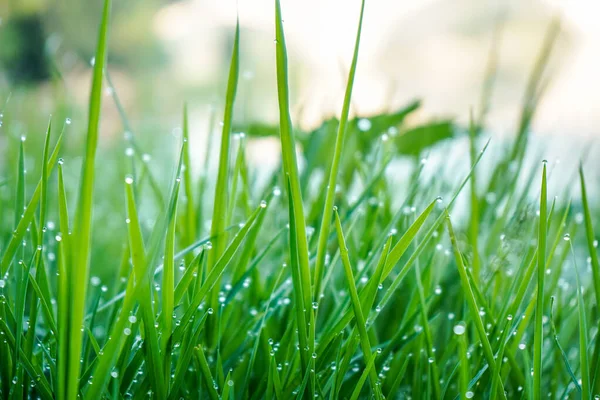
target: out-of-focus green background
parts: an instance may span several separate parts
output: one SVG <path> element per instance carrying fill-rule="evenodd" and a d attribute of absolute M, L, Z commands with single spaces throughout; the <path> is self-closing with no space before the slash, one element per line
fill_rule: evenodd
<path fill-rule="evenodd" d="M 415 98 L 423 99 L 423 108 L 410 119 L 414 121 L 446 116 L 465 124 L 471 107 L 478 110 L 490 57 L 496 57 L 495 72 L 487 129 L 494 138 L 514 135 L 528 77 L 542 45 L 544 35 L 553 18 L 561 18 L 561 28 L 545 78 L 548 84 L 533 125 L 534 138 L 545 145 L 551 161 L 561 157 L 563 164 L 572 165 L 600 129 L 600 50 L 600 26 L 591 16 L 600 14 L 599 6 L 588 0 L 550 1 L 421 0 L 410 2 L 391 0 L 368 1 L 351 114 L 367 116 L 398 109 Z M 269 0 L 114 0 L 112 13 L 108 70 L 136 139 L 140 142 L 164 188 L 173 168 L 174 153 L 179 145 L 182 105 L 189 102 L 192 164 L 197 173 L 203 162 L 209 128 L 219 126 L 237 11 L 241 28 L 241 75 L 234 118 L 236 126 L 243 127 L 252 122 L 277 123 L 273 2 Z M 9 183 L 0 188 L 0 195 L 9 198 L 21 137 L 26 138 L 27 170 L 33 176 L 38 176 L 43 134 L 51 115 L 55 132 L 65 129 L 64 157 L 66 178 L 77 181 L 86 122 L 92 63 L 102 0 L 2 0 L 0 10 L 0 182 Z M 311 129 L 340 111 L 361 0 L 283 0 L 284 23 L 289 51 L 293 117 L 296 128 Z M 108 86 L 105 91 L 99 148 L 96 219 L 105 225 L 95 233 L 95 251 L 111 259 L 121 254 L 109 239 L 123 229 L 123 193 L 113 187 L 121 183 L 127 161 L 124 125 Z M 274 137 L 249 140 L 247 160 L 254 167 L 277 167 L 280 146 Z M 3 210 L 0 219 L 9 221 L 13 213 Z M 502 147 L 501 141 L 492 144 L 491 153 Z M 465 146 L 456 155 L 467 155 Z M 104 218 L 111 213 L 120 218 Z M 69 193 L 74 204 L 76 193 Z"/>

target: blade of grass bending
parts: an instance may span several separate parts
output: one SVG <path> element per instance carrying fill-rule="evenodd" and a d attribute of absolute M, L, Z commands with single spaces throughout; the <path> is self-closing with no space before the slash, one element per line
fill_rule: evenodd
<path fill-rule="evenodd" d="M 102 90 L 103 72 L 106 66 L 107 57 L 108 29 L 111 6 L 111 0 L 105 0 L 96 51 L 89 105 L 88 128 L 86 143 L 86 149 L 82 169 L 80 185 L 79 202 L 77 208 L 73 235 L 77 244 L 72 248 L 77 249 L 72 256 L 71 266 L 69 276 L 72 286 L 71 311 L 69 315 L 69 349 L 66 400 L 76 400 L 78 393 L 78 388 L 81 365 L 80 359 L 82 344 L 82 337 L 81 326 L 84 320 L 86 291 L 89 272 L 89 264 L 91 241 L 91 234 L 95 160 L 98 137 L 102 97 Z"/>
<path fill-rule="evenodd" d="M 547 231 L 546 233 L 547 199 L 546 166 L 545 160 L 543 166 L 540 202 L 540 213 L 538 231 L 537 272 L 537 296 L 535 316 L 534 335 L 534 352 L 533 375 L 533 396 L 534 400 L 540 400 L 542 397 L 542 358 L 543 336 L 543 315 L 544 293 L 544 283 L 546 260 L 546 241 Z"/>
<path fill-rule="evenodd" d="M 452 198 L 446 208 L 450 210 L 458 196 L 473 174 L 483 155 L 489 146 L 490 140 L 488 140 L 473 163 L 467 176 L 463 180 L 455 192 Z M 410 243 L 406 243 L 401 247 L 399 247 L 400 241 L 397 246 L 394 247 L 387 262 L 385 271 L 391 272 L 391 270 L 398 262 L 406 249 Z M 439 229 L 444 222 L 444 214 L 441 214 L 430 229 L 425 235 L 424 239 L 419 246 L 415 253 L 424 246 L 428 244 L 429 240 L 433 235 L 433 232 Z M 410 266 L 410 259 L 400 272 L 398 276 L 403 278 L 402 273 L 407 274 Z M 441 201 L 440 196 L 434 201 Z M 384 279 L 388 275 L 384 273 Z M 396 277 L 395 281 L 399 279 Z M 421 218 L 419 217 L 417 221 Z"/>
<path fill-rule="evenodd" d="M 327 190 L 320 227 L 318 240 L 317 253 L 314 271 L 314 287 L 313 298 L 317 299 L 320 293 L 324 265 L 330 226 L 335 195 L 335 191 L 339 166 L 344 145 L 344 140 L 346 133 L 352 94 L 357 65 L 365 4 L 365 0 L 362 0 L 353 56 L 348 78 L 343 105 L 340 117 L 336 139 L 333 158 L 329 175 Z"/>
<path fill-rule="evenodd" d="M 347 248 L 343 233 L 340 219 L 336 209 L 334 209 L 334 215 L 342 262 L 344 269 L 354 312 L 356 319 L 356 326 L 358 330 L 364 359 L 368 365 L 374 356 L 371 352 L 371 347 L 368 333 L 366 327 L 366 322 L 362 310 L 361 304 L 355 284 L 354 278 Z M 375 370 L 371 370 L 369 374 L 371 387 L 376 399 L 380 399 L 381 395 L 379 388 L 377 374 Z"/>
<path fill-rule="evenodd" d="M 7 272 L 19 246 L 21 246 L 23 237 L 26 233 L 28 228 L 34 217 L 41 194 L 41 179 L 40 179 L 27 206 L 24 210 L 22 216 L 19 214 L 19 220 L 9 242 L 4 251 L 0 265 L 0 275 L 4 276 Z M 57 161 L 62 142 L 63 134 L 61 133 L 56 143 L 48 164 L 48 173 L 50 173 L 54 167 Z M 23 206 L 21 206 L 20 210 L 23 210 Z"/>
<path fill-rule="evenodd" d="M 447 228 L 454 251 L 455 259 L 461 282 L 462 287 L 467 303 L 469 311 L 473 320 L 480 340 L 483 348 L 484 356 L 490 368 L 492 374 L 499 374 L 494 357 L 493 351 L 487 336 L 483 322 L 479 314 L 479 309 L 476 302 L 462 257 L 447 209 L 444 212 Z M 501 396 L 505 399 L 504 389 L 501 379 L 499 385 L 499 389 Z"/>
<path fill-rule="evenodd" d="M 225 110 L 223 124 L 218 172 L 215 190 L 214 205 L 211 228 L 211 234 L 214 238 L 212 251 L 208 253 L 208 269 L 209 271 L 215 267 L 226 246 L 226 239 L 225 232 L 228 204 L 228 193 L 229 165 L 232 119 L 239 75 L 239 18 L 236 23 L 235 36 L 231 59 L 227 86 Z M 216 343 L 217 326 L 213 323 L 214 319 L 207 320 L 207 336 L 209 347 Z M 218 302 L 219 282 L 216 282 L 215 289 L 211 294 L 209 303 L 213 309 L 218 309 L 219 304 Z"/>
<path fill-rule="evenodd" d="M 295 235 L 297 243 L 298 260 L 303 288 L 304 308 L 311 311 L 311 281 L 309 267 L 309 254 L 303 203 L 299 177 L 294 133 L 290 113 L 287 59 L 287 53 L 283 28 L 280 0 L 275 0 L 275 22 L 276 38 L 275 42 L 277 71 L 277 84 L 279 111 L 280 129 L 284 175 L 289 179 L 288 196 L 294 203 L 293 209 L 295 221 Z M 310 350 L 314 350 L 314 343 L 310 343 Z"/>

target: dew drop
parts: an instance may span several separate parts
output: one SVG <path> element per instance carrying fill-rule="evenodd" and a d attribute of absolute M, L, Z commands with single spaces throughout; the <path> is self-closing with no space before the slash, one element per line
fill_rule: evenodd
<path fill-rule="evenodd" d="M 133 184 L 133 177 L 128 175 L 128 176 L 125 177 L 125 183 L 129 185 Z"/>
<path fill-rule="evenodd" d="M 466 329 L 465 325 L 461 324 L 458 324 L 454 326 L 453 329 L 454 334 L 459 335 L 459 336 L 464 334 L 466 330 Z"/>
<path fill-rule="evenodd" d="M 367 131 L 370 129 L 371 129 L 372 124 L 371 121 L 365 118 L 361 118 L 360 120 L 359 118 L 357 125 L 359 130 L 363 132 Z"/>

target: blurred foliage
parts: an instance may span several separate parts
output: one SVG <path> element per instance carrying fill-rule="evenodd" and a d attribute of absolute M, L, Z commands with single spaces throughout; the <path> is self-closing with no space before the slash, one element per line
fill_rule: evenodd
<path fill-rule="evenodd" d="M 3 18 L 0 24 L 0 39 L 4 45 L 0 49 L 0 74 L 4 71 L 12 84 L 45 80 L 50 77 L 51 64 L 66 65 L 66 73 L 72 64 L 74 54 L 76 60 L 91 60 L 97 37 L 97 18 L 101 11 L 102 1 L 50 0 L 9 0 L 0 7 L 0 14 Z M 137 66 L 144 66 L 144 70 L 152 71 L 165 61 L 164 55 L 154 35 L 152 28 L 153 18 L 158 7 L 166 2 L 161 0 L 138 0 L 115 3 L 110 38 L 111 53 L 109 62 L 113 65 L 135 70 Z"/>

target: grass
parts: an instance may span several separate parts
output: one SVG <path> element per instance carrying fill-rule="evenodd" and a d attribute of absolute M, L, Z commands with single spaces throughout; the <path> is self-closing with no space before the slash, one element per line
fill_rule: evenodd
<path fill-rule="evenodd" d="M 146 144 L 135 134 L 111 81 L 107 59 L 111 0 L 105 0 L 93 72 L 85 148 L 74 153 L 62 143 L 77 134 L 65 124 L 59 133 L 56 116 L 47 126 L 42 147 L 19 137 L 8 137 L 0 178 L 0 398 L 85 399 L 152 398 L 160 399 L 421 398 L 591 398 L 600 394 L 600 343 L 597 323 L 600 276 L 595 227 L 600 215 L 584 177 L 590 165 L 570 168 L 577 177 L 562 188 L 530 143 L 530 124 L 546 83 L 544 70 L 560 25 L 552 22 L 525 91 L 525 97 L 515 136 L 504 148 L 485 137 L 485 116 L 494 83 L 496 38 L 482 91 L 485 110 L 471 111 L 470 127 L 449 121 L 433 121 L 409 128 L 404 120 L 421 107 L 416 101 L 398 110 L 369 117 L 351 116 L 352 90 L 355 81 L 363 22 L 368 25 L 368 3 L 361 4 L 341 115 L 308 132 L 293 126 L 282 5 L 275 0 L 275 44 L 279 122 L 275 127 L 252 122 L 235 127 L 235 101 L 240 67 L 240 28 L 237 24 L 224 100 L 219 153 L 192 146 L 187 105 L 183 105 L 182 134 L 171 147 L 179 150 L 177 161 L 153 148 L 148 150 L 171 163 L 167 180 L 143 155 Z M 107 84 L 127 134 L 122 144 L 132 156 L 106 161 L 98 150 L 103 86 Z M 245 144 L 256 136 L 272 136 L 281 142 L 281 168 L 266 172 L 246 163 Z M 200 153 L 208 156 L 200 178 L 192 173 L 191 160 Z M 397 160 L 404 160 L 407 178 L 397 183 Z M 457 141 L 468 142 L 468 157 L 453 152 Z M 444 154 L 443 164 L 430 161 L 436 154 Z M 77 155 L 81 160 L 81 173 L 74 173 Z M 548 204 L 548 193 L 557 194 Z"/>

